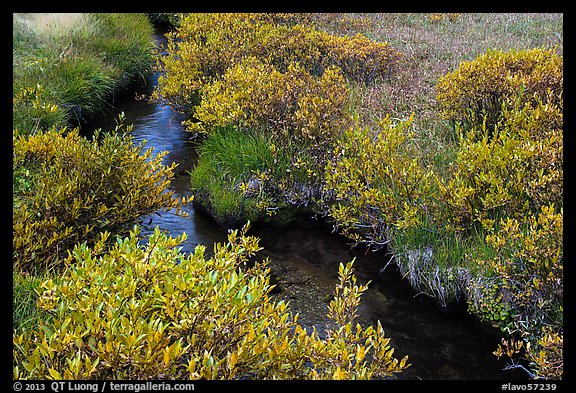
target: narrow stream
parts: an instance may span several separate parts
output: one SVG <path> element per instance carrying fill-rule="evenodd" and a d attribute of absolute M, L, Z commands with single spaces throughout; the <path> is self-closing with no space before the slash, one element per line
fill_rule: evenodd
<path fill-rule="evenodd" d="M 360 322 L 375 324 L 379 319 L 398 358 L 407 355 L 412 366 L 399 375 L 398 379 L 510 380 L 527 378 L 518 371 L 504 371 L 505 363 L 498 361 L 492 353 L 500 339 L 479 325 L 466 312 L 445 314 L 428 302 L 418 298 L 392 265 L 382 271 L 389 258 L 382 253 L 368 253 L 350 248 L 345 239 L 324 229 L 297 228 L 281 229 L 266 227 L 254 227 L 251 233 L 261 239 L 261 257 L 269 257 L 271 272 L 278 285 L 273 295 L 289 301 L 293 311 L 300 313 L 299 322 L 307 327 L 316 327 L 320 332 L 326 321 L 328 300 L 337 280 L 338 264 L 356 258 L 355 267 L 359 283 L 371 282 L 368 291 L 364 294 L 359 312 Z M 179 163 L 171 187 L 178 196 L 187 196 L 191 193 L 189 171 L 196 159 L 195 145 L 181 125 L 179 116 L 168 106 L 143 99 L 136 99 L 136 95 L 129 94 L 116 103 L 114 110 L 83 126 L 83 135 L 89 135 L 94 129 L 113 130 L 119 113 L 125 112 L 126 124 L 133 124 L 132 136 L 135 144 L 145 141 L 145 148 L 153 148 L 155 152 L 168 151 L 164 159 L 164 164 Z M 195 211 L 191 204 L 185 208 L 190 217 L 185 218 L 171 212 L 151 215 L 142 219 L 142 231 L 144 235 L 151 232 L 157 226 L 176 236 L 186 231 L 188 237 L 183 247 L 183 252 L 190 252 L 199 244 L 205 244 L 209 250 L 214 242 L 226 241 L 226 231 L 217 226 L 209 217 Z M 153 74 L 145 88 L 137 94 L 151 94 L 159 75 Z M 161 49 L 166 42 L 166 38 L 158 32 L 154 37 Z"/>

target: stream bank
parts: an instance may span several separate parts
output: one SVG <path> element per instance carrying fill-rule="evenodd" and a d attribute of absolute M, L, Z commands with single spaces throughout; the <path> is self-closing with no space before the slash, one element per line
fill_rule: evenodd
<path fill-rule="evenodd" d="M 503 370 L 505 363 L 499 361 L 491 353 L 499 341 L 498 335 L 483 328 L 469 315 L 464 312 L 442 313 L 429 302 L 424 301 L 414 293 L 392 264 L 384 269 L 389 259 L 384 252 L 373 253 L 351 248 L 344 238 L 321 227 L 291 227 L 281 228 L 257 225 L 249 233 L 260 238 L 260 245 L 264 248 L 259 254 L 260 258 L 269 257 L 272 276 L 277 285 L 273 295 L 290 302 L 292 311 L 300 314 L 299 321 L 303 326 L 321 331 L 327 322 L 327 307 L 337 279 L 338 264 L 347 262 L 355 258 L 355 272 L 360 284 L 372 281 L 362 299 L 358 317 L 362 323 L 374 323 L 379 319 L 399 358 L 407 354 L 412 366 L 396 378 L 401 379 L 527 379 L 521 372 Z M 171 186 L 177 197 L 190 196 L 190 170 L 197 160 L 196 143 L 181 125 L 181 117 L 168 105 L 137 98 L 151 93 L 157 81 L 158 74 L 153 74 L 144 88 L 132 95 L 127 95 L 116 102 L 113 110 L 83 126 L 85 136 L 96 129 L 112 130 L 119 113 L 124 111 L 126 124 L 134 124 L 131 133 L 134 143 L 144 143 L 145 148 L 153 148 L 155 153 L 169 151 L 164 158 L 164 164 L 179 163 Z M 212 243 L 226 241 L 226 231 L 209 217 L 189 204 L 182 209 L 190 215 L 186 218 L 171 212 L 151 215 L 141 218 L 142 236 L 152 233 L 156 225 L 174 236 L 186 232 L 188 237 L 182 248 L 182 252 L 192 252 L 198 244 L 206 245 L 209 252 Z M 158 31 L 154 37 L 161 47 L 167 39 Z"/>

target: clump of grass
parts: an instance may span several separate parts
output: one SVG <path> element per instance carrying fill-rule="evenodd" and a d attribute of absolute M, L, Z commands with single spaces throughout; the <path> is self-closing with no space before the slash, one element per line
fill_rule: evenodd
<path fill-rule="evenodd" d="M 135 82 L 143 82 L 153 67 L 153 56 L 152 26 L 144 14 L 13 14 L 13 109 L 14 115 L 13 128 L 28 133 L 69 125 L 77 125 L 109 106 L 115 95 L 124 91 Z"/>
<path fill-rule="evenodd" d="M 225 222 L 239 216 L 253 222 L 265 212 L 264 200 L 270 200 L 272 188 L 270 184 L 273 179 L 278 180 L 285 176 L 290 165 L 290 158 L 286 152 L 276 149 L 270 138 L 261 133 L 240 131 L 234 127 L 216 128 L 202 143 L 199 147 L 199 160 L 191 175 L 192 188 L 196 196 L 196 202 L 213 212 L 218 221 Z M 257 199 L 243 198 L 250 193 L 256 193 Z"/>
<path fill-rule="evenodd" d="M 16 269 L 13 272 L 13 332 L 14 336 L 18 336 L 23 332 L 38 325 L 41 320 L 46 320 L 47 315 L 37 308 L 38 291 L 41 287 L 43 282 L 49 277 L 57 280 L 57 276 L 49 272 L 37 275 L 33 275 L 21 272 Z"/>

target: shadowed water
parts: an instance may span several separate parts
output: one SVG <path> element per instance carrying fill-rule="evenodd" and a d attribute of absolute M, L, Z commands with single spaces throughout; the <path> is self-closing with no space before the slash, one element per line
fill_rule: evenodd
<path fill-rule="evenodd" d="M 398 375 L 398 379 L 497 379 L 506 380 L 526 378 L 518 371 L 503 371 L 505 364 L 498 361 L 492 353 L 499 340 L 495 334 L 482 328 L 465 312 L 445 314 L 440 311 L 431 303 L 415 297 L 408 284 L 391 265 L 382 271 L 389 258 L 383 253 L 368 253 L 350 248 L 345 239 L 326 230 L 297 228 L 290 229 L 256 228 L 250 233 L 261 238 L 261 257 L 269 257 L 271 271 L 277 285 L 273 295 L 289 301 L 293 311 L 300 313 L 299 322 L 309 328 L 314 327 L 321 332 L 327 321 L 327 305 L 337 279 L 338 264 L 355 259 L 356 274 L 361 284 L 371 280 L 368 291 L 364 294 L 359 312 L 359 320 L 364 323 L 375 324 L 379 319 L 398 358 L 409 355 L 410 368 Z M 170 187 L 179 196 L 190 196 L 190 178 L 188 172 L 196 160 L 195 144 L 181 125 L 181 118 L 168 105 L 135 98 L 139 95 L 150 93 L 157 81 L 157 74 L 151 76 L 148 85 L 135 95 L 130 94 L 116 102 L 113 110 L 83 126 L 83 134 L 88 135 L 93 129 L 113 130 L 119 113 L 125 112 L 125 124 L 134 124 L 131 133 L 134 143 L 144 143 L 145 148 L 153 148 L 155 152 L 168 151 L 164 159 L 164 164 L 179 163 Z M 172 212 L 150 215 L 142 219 L 142 235 L 150 233 L 157 226 L 175 237 L 185 231 L 188 236 L 182 251 L 191 252 L 199 243 L 212 250 L 212 243 L 226 241 L 226 231 L 219 227 L 208 217 L 195 211 L 191 204 L 184 208 L 190 217 L 182 217 Z M 166 40 L 160 33 L 154 36 L 161 47 Z"/>

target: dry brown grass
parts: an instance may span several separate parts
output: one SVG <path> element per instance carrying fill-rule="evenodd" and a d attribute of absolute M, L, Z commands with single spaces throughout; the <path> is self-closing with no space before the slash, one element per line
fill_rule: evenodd
<path fill-rule="evenodd" d="M 31 30 L 40 35 L 47 35 L 64 34 L 77 27 L 86 25 L 88 22 L 85 14 L 81 13 L 28 13 L 26 14 L 14 14 L 14 18 L 27 25 Z"/>

